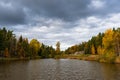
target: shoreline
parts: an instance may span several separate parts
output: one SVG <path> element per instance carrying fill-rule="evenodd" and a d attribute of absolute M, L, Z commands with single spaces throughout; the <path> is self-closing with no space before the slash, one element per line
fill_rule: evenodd
<path fill-rule="evenodd" d="M 85 54 L 81 55 L 65 55 L 59 58 L 62 59 L 60 58 L 67 59 L 75 59 L 87 61 L 96 61 L 102 63 L 111 63 L 120 64 L 120 56 L 115 57 L 113 60 L 105 59 L 100 57 L 102 56 L 98 55 L 88 55 L 90 54 L 84 55 Z"/>
<path fill-rule="evenodd" d="M 60 56 L 52 59 L 75 59 L 87 61 L 96 61 L 102 63 L 111 63 L 120 64 L 120 56 L 116 57 L 115 58 L 112 62 L 108 61 L 103 58 L 100 58 L 100 55 L 64 55 Z M 29 57 L 25 58 L 0 58 L 0 61 L 11 61 L 24 60 L 29 60 L 40 59 L 42 58 L 32 58 L 32 59 Z M 47 59 L 48 59 L 48 58 L 47 57 Z"/>
<path fill-rule="evenodd" d="M 30 60 L 30 58 L 0 58 L 0 61 L 11 61 L 24 60 Z"/>

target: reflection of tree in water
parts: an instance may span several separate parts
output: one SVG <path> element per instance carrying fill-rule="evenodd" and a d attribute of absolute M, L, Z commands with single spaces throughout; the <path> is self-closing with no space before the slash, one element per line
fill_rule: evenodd
<path fill-rule="evenodd" d="M 113 64 L 101 63 L 102 73 L 103 71 L 102 75 L 103 73 L 104 80 L 120 80 L 120 71 L 119 73 L 120 69 L 120 64 Z"/>
<path fill-rule="evenodd" d="M 53 80 L 56 79 L 57 80 L 61 80 L 60 73 L 61 69 L 59 68 L 61 68 L 60 64 L 60 60 L 57 60 L 56 65 L 54 66 L 56 66 L 54 75 L 53 76 Z"/>

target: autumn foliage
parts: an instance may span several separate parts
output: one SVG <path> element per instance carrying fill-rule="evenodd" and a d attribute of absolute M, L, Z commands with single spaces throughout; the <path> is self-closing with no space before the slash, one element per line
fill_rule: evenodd
<path fill-rule="evenodd" d="M 13 34 L 13 31 L 7 30 L 5 29 L 7 28 L 2 28 L 4 29 L 0 29 L 0 57 L 4 57 L 7 58 L 11 57 L 24 58 L 34 58 L 38 57 L 45 58 L 54 58 L 55 56 L 59 56 L 58 57 L 64 54 L 73 54 L 77 52 L 77 53 L 84 54 L 100 55 L 100 61 L 114 61 L 114 60 L 116 56 L 120 56 L 120 28 L 116 29 L 109 29 L 104 32 L 105 33 L 100 33 L 96 36 L 94 36 L 89 40 L 87 42 L 83 42 L 79 44 L 74 45 L 70 47 L 64 51 L 61 51 L 60 48 L 60 42 L 57 42 L 56 45 L 56 49 L 55 49 L 51 46 L 44 45 L 44 44 L 40 42 L 36 39 L 33 39 L 29 41 L 27 38 L 23 38 L 21 35 L 19 38 L 16 38 L 15 34 Z"/>
<path fill-rule="evenodd" d="M 110 61 L 108 62 L 114 61 L 114 60 L 116 56 L 120 56 L 120 28 L 116 29 L 112 28 L 114 29 L 108 29 L 104 32 L 106 33 L 100 33 L 96 36 L 93 36 L 88 42 L 84 42 L 80 44 L 76 45 L 73 46 L 68 48 L 69 49 L 66 49 L 65 53 L 68 54 L 75 54 L 73 53 L 78 52 L 83 51 L 85 55 L 86 54 L 100 55 L 100 59 L 104 61 Z"/>
<path fill-rule="evenodd" d="M 19 38 L 16 38 L 15 34 L 13 34 L 13 31 L 7 30 L 5 29 L 7 28 L 2 28 L 4 29 L 0 29 L 0 57 L 11 58 L 18 58 L 22 59 L 27 58 L 35 58 L 39 56 L 42 58 L 44 58 L 55 57 L 52 55 L 56 55 L 54 54 L 56 53 L 54 48 L 51 46 L 43 45 L 45 44 L 41 43 L 36 39 L 29 40 L 31 41 L 29 42 L 27 38 L 23 38 L 21 35 Z M 60 49 L 59 50 L 60 52 Z"/>

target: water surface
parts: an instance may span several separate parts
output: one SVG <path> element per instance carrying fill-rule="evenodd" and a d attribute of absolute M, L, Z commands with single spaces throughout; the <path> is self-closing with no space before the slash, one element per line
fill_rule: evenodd
<path fill-rule="evenodd" d="M 111 64 L 101 63 L 90 61 L 85 61 L 70 59 L 57 59 L 59 60 L 51 59 L 41 59 L 39 60 L 21 61 L 4 62 L 0 62 L 0 80 L 120 80 L 120 64 Z"/>

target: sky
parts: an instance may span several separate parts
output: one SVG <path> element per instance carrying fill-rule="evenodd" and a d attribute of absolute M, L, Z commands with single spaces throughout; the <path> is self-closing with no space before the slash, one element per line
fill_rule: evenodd
<path fill-rule="evenodd" d="M 96 35 L 100 32 L 104 32 L 106 29 L 111 28 L 116 28 L 120 27 L 120 4 L 119 6 L 120 0 L 0 0 L 0 28 L 5 27 L 8 29 L 13 30 L 17 37 L 19 37 L 21 34 L 23 37 L 27 37 L 30 40 L 34 38 L 47 45 L 52 45 L 55 49 L 55 45 L 57 41 L 60 41 L 61 45 L 61 49 L 64 50 L 73 45 L 78 44 L 84 41 L 87 41 L 92 38 L 91 37 Z"/>

